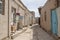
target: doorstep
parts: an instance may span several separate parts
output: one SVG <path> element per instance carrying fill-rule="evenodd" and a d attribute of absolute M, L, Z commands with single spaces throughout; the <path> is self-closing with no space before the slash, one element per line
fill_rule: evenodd
<path fill-rule="evenodd" d="M 14 39 L 15 38 L 20 34 L 24 33 L 28 28 L 29 27 L 24 27 L 24 28 L 20 30 L 15 32 L 15 33 L 11 35 L 11 39 Z"/>

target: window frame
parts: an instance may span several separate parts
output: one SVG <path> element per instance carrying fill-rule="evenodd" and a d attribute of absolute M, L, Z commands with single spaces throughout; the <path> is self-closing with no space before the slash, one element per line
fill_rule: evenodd
<path fill-rule="evenodd" d="M 5 0 L 1 0 L 0 1 L 2 1 L 2 5 L 0 6 L 2 6 L 1 10 L 2 12 L 0 14 L 4 15 L 5 11 Z"/>
<path fill-rule="evenodd" d="M 46 10 L 45 12 L 45 15 L 44 16 L 46 22 Z"/>

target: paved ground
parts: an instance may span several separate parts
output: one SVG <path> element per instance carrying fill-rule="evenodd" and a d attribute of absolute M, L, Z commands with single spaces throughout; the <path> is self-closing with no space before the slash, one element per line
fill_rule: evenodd
<path fill-rule="evenodd" d="M 47 33 L 43 30 L 37 25 L 36 26 L 30 27 L 23 33 L 18 35 L 15 39 L 14 37 L 14 40 L 56 40 Z"/>

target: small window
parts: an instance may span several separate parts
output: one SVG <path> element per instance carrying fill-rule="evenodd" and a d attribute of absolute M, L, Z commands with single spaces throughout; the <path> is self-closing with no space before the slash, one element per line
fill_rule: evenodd
<path fill-rule="evenodd" d="M 46 11 L 45 13 L 45 22 L 46 20 Z"/>
<path fill-rule="evenodd" d="M 0 0 L 1 1 L 3 0 Z"/>
<path fill-rule="evenodd" d="M 60 4 L 60 0 L 57 0 L 57 5 L 59 8 Z"/>
<path fill-rule="evenodd" d="M 50 2 L 51 0 L 48 1 Z"/>
<path fill-rule="evenodd" d="M 0 15 L 2 12 L 2 7 L 3 3 L 2 5 L 2 0 L 0 0 Z"/>
<path fill-rule="evenodd" d="M 13 1 L 15 0 L 11 0 Z"/>
<path fill-rule="evenodd" d="M 5 1 L 4 0 L 0 0 L 0 14 L 4 14 L 4 3 Z"/>

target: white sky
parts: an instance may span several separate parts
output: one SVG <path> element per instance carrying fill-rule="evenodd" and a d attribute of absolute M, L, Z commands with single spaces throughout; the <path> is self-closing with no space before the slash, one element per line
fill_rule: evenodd
<path fill-rule="evenodd" d="M 40 17 L 38 10 L 39 7 L 44 5 L 45 4 L 47 0 L 21 0 L 27 7 L 30 11 L 35 11 L 35 17 Z"/>

